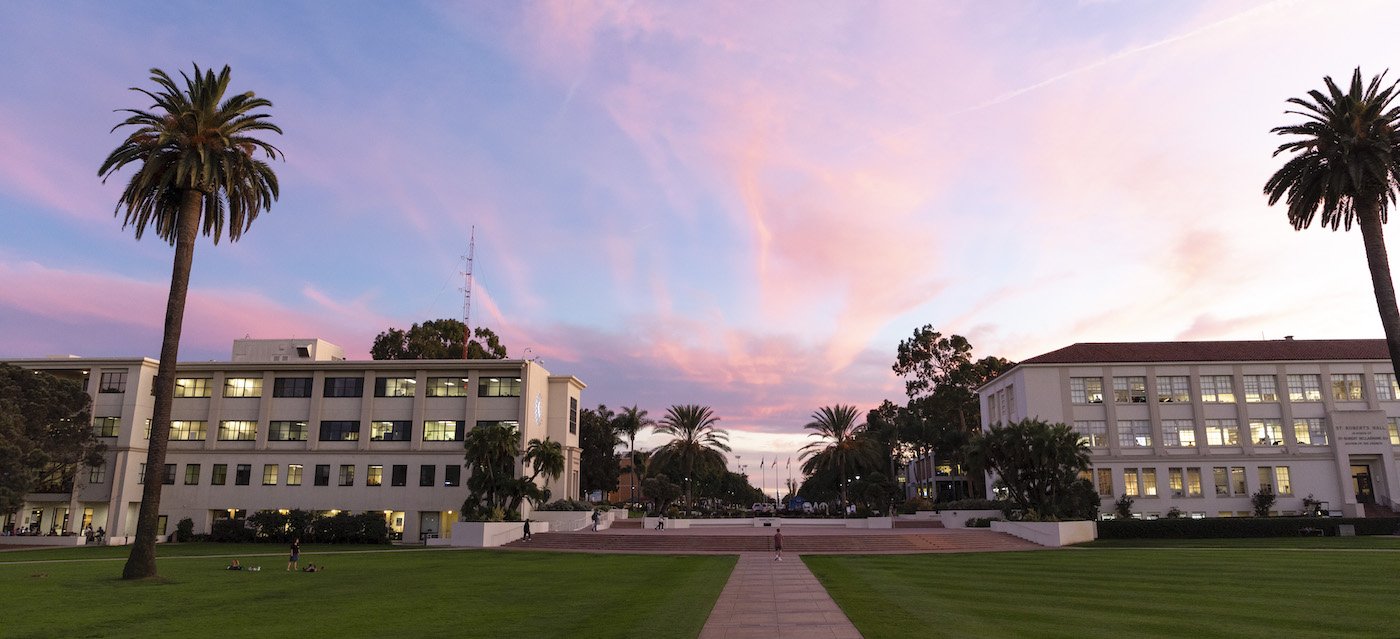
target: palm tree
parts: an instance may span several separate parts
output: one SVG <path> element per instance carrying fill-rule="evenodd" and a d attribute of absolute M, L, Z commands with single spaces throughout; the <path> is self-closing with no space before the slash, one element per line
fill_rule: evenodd
<path fill-rule="evenodd" d="M 516 428 L 501 423 L 478 426 L 467 432 L 464 438 L 464 447 L 470 472 L 467 484 L 470 494 L 463 511 L 469 503 L 476 509 L 490 509 L 506 506 L 506 493 L 511 481 L 515 479 L 513 470 L 514 458 L 520 454 L 519 434 Z"/>
<path fill-rule="evenodd" d="M 269 210 L 279 193 L 277 178 L 267 163 L 253 157 L 259 150 L 272 160 L 282 154 L 277 148 L 248 134 L 259 131 L 282 132 L 255 110 L 272 104 L 249 91 L 224 99 L 231 71 L 226 65 L 218 75 L 195 66 L 193 77 L 182 74 L 185 86 L 182 90 L 163 70 L 151 69 L 152 79 L 159 87 L 156 92 L 133 88 L 156 102 L 149 110 L 121 109 L 131 116 L 113 128 L 136 127 L 104 161 L 98 172 L 104 181 L 129 164 L 140 164 L 119 198 L 116 214 L 124 217 L 123 227 L 132 226 L 138 241 L 148 227 L 175 248 L 158 373 L 155 382 L 154 408 L 143 493 L 135 540 L 123 573 L 124 580 L 156 577 L 155 541 L 176 373 L 176 362 L 196 237 L 201 230 L 218 244 L 227 219 L 229 241 L 237 241 L 263 208 Z"/>
<path fill-rule="evenodd" d="M 670 407 L 661 422 L 653 426 L 654 432 L 671 436 L 672 440 L 654 451 L 653 460 L 663 466 L 673 461 L 679 464 L 685 476 L 686 512 L 690 513 L 692 501 L 691 481 L 694 471 L 700 468 L 723 468 L 727 463 L 727 459 L 723 453 L 732 451 L 728 444 L 728 432 L 715 426 L 719 419 L 713 413 L 711 408 L 697 405 L 675 405 Z"/>
<path fill-rule="evenodd" d="M 878 453 L 873 441 L 864 436 L 865 424 L 855 425 L 859 411 L 853 406 L 839 405 L 823 407 L 812 415 L 814 421 L 804 426 L 813 432 L 808 436 L 821 438 L 801 448 L 799 459 L 805 460 L 802 467 L 803 473 L 810 474 L 819 469 L 839 469 L 843 515 L 848 502 L 847 487 L 847 469 L 853 464 L 871 463 Z"/>
<path fill-rule="evenodd" d="M 532 468 L 533 474 L 519 482 L 519 489 L 512 497 L 509 510 L 518 511 L 523 500 L 527 497 L 538 507 L 539 503 L 548 500 L 550 493 L 547 487 L 551 479 L 558 479 L 565 469 L 566 461 L 562 444 L 546 437 L 544 440 L 532 439 L 525 449 L 524 462 Z M 541 488 L 534 482 L 542 473 L 545 477 L 545 487 Z"/>
<path fill-rule="evenodd" d="M 1336 230 L 1342 225 L 1349 231 L 1354 221 L 1359 225 L 1381 321 L 1394 371 L 1400 372 L 1400 319 L 1382 231 L 1390 204 L 1396 202 L 1396 187 L 1400 180 L 1400 109 L 1390 106 L 1396 95 L 1396 84 L 1384 86 L 1384 72 L 1364 84 L 1359 66 L 1354 72 L 1349 88 L 1345 93 L 1328 77 L 1323 78 L 1328 92 L 1309 91 L 1310 100 L 1292 97 L 1288 101 L 1304 110 L 1287 112 L 1307 119 L 1301 124 L 1272 128 L 1275 134 L 1303 136 L 1279 146 L 1273 156 L 1289 151 L 1297 153 L 1269 179 L 1264 189 L 1271 206 L 1286 197 L 1289 221 L 1297 231 L 1309 227 L 1317 211 L 1321 210 L 1321 226 Z"/>
<path fill-rule="evenodd" d="M 627 435 L 629 445 L 629 458 L 631 471 L 633 478 L 631 489 L 631 501 L 636 501 L 636 486 L 639 480 L 636 473 L 637 457 L 635 446 L 635 437 L 642 428 L 653 426 L 656 421 L 648 417 L 648 410 L 639 410 L 639 406 L 635 405 L 631 407 L 624 407 L 623 411 L 614 419 L 614 425 L 618 433 Z"/>

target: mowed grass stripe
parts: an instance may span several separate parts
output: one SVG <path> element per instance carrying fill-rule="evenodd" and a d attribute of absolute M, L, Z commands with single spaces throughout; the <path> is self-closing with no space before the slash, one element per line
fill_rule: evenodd
<path fill-rule="evenodd" d="M 1385 553 L 1303 553 L 1286 551 L 1102 550 L 899 556 L 806 556 L 804 560 L 866 638 L 919 636 L 924 637 L 1392 637 L 1400 635 L 1400 576 L 1400 555 Z"/>
<path fill-rule="evenodd" d="M 263 571 L 225 571 L 226 558 L 196 558 L 160 563 L 161 579 L 144 582 L 123 582 L 110 562 L 0 565 L 0 591 L 5 593 L 4 637 L 158 636 L 167 634 L 278 637 L 337 636 L 492 637 L 517 636 L 640 637 L 694 637 L 700 632 L 737 559 L 732 556 L 600 555 L 594 554 L 488 551 L 432 551 L 325 555 L 309 558 L 330 568 L 316 574 L 284 572 L 284 557 L 247 560 L 244 565 L 261 565 Z"/>

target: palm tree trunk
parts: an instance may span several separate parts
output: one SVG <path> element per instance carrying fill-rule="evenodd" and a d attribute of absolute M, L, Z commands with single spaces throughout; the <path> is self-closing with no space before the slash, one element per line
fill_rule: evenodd
<path fill-rule="evenodd" d="M 155 548 L 168 439 L 176 377 L 176 363 L 195 244 L 198 232 L 204 193 L 191 189 L 184 192 L 178 224 L 174 261 L 166 312 L 162 345 L 155 385 L 154 409 L 144 479 L 144 487 L 137 525 L 136 538 L 122 575 L 123 579 L 140 579 L 156 577 Z"/>
<path fill-rule="evenodd" d="M 1366 203 L 1357 207 L 1358 219 L 1379 313 L 1393 370 L 1396 374 L 1400 374 L 1400 312 L 1397 308 L 1396 294 L 1389 266 L 1379 211 L 1379 197 L 1362 200 Z"/>

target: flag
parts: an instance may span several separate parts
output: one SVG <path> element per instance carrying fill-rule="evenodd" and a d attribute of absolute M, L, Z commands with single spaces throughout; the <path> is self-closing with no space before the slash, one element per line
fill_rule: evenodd
<path fill-rule="evenodd" d="M 763 469 L 764 467 L 765 462 L 765 458 L 761 458 L 760 469 Z"/>
<path fill-rule="evenodd" d="M 786 467 L 790 468 L 791 460 L 790 456 L 787 460 L 786 465 Z"/>

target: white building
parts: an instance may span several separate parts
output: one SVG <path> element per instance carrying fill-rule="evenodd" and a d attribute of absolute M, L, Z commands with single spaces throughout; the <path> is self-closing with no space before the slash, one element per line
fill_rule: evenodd
<path fill-rule="evenodd" d="M 552 375 L 536 362 L 525 360 L 415 360 L 345 361 L 342 349 L 321 340 L 236 340 L 230 362 L 180 362 L 161 502 L 162 533 L 186 516 L 194 520 L 196 532 L 207 532 L 215 519 L 266 510 L 382 512 L 405 541 L 449 535 L 466 496 L 463 439 L 466 430 L 485 423 L 512 422 L 520 428 L 522 443 L 547 437 L 563 444 L 567 463 L 563 475 L 548 485 L 555 498 L 577 496 L 579 484 L 578 404 L 584 384 L 574 377 Z M 94 428 L 108 446 L 104 466 L 79 469 L 71 486 L 51 486 L 56 492 L 30 493 L 22 510 L 2 516 L 5 528 L 71 531 L 103 527 L 113 544 L 135 534 L 154 398 L 152 387 L 159 362 L 146 358 L 61 358 L 3 360 L 14 365 L 81 381 L 92 398 Z"/>
<path fill-rule="evenodd" d="M 1101 511 L 1110 512 L 1119 496 L 1132 495 L 1134 516 L 1159 517 L 1174 507 L 1190 517 L 1252 515 L 1251 495 L 1269 489 L 1278 496 L 1274 509 L 1281 514 L 1302 513 L 1307 496 L 1324 503 L 1323 509 L 1349 516 L 1382 516 L 1399 509 L 1400 391 L 1383 340 L 1274 341 L 1118 343 L 1082 343 L 1027 359 L 979 390 L 983 427 L 1030 417 L 1072 425 L 1091 446 L 1092 480 L 1103 500 Z"/>

